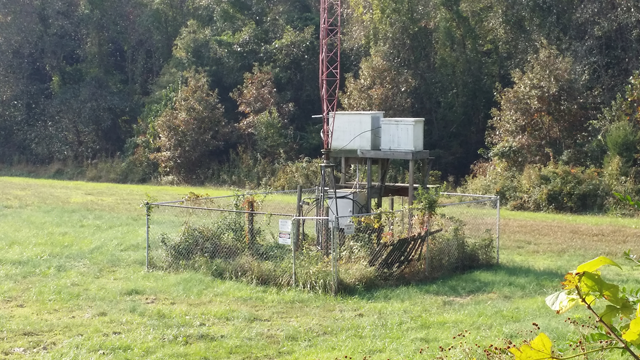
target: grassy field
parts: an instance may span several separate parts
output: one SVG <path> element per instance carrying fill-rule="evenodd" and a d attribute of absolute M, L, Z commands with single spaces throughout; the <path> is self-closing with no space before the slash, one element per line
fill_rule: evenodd
<path fill-rule="evenodd" d="M 631 248 L 639 252 L 639 219 L 502 212 L 501 266 L 454 276 L 430 283 L 384 289 L 334 297 L 295 290 L 281 290 L 213 279 L 204 274 L 145 272 L 144 211 L 139 205 L 148 194 L 160 201 L 177 199 L 192 191 L 216 196 L 226 192 L 219 189 L 118 185 L 0 177 L 0 358 L 87 359 L 328 359 L 351 357 L 358 359 L 432 359 L 441 354 L 437 347 L 455 346 L 447 355 L 450 360 L 472 356 L 458 346 L 461 339 L 469 349 L 489 346 L 506 338 L 514 340 L 534 337 L 534 321 L 560 345 L 579 334 L 545 306 L 543 297 L 557 290 L 564 272 L 602 253 L 622 262 L 622 251 Z M 640 287 L 640 271 L 607 269 L 603 276 L 629 286 Z M 573 310 L 571 316 L 578 319 L 581 310 Z M 465 338 L 453 338 L 466 330 Z"/>

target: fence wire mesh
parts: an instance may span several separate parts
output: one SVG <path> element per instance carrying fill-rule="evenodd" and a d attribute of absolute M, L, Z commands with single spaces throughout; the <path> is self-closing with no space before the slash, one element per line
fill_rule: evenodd
<path fill-rule="evenodd" d="M 371 214 L 340 217 L 338 260 L 339 276 L 343 284 L 363 285 L 370 281 L 397 279 L 435 278 L 444 274 L 494 264 L 498 261 L 499 236 L 499 205 L 497 197 L 480 197 L 468 195 L 443 193 L 440 197 L 436 213 L 430 216 L 415 209 L 406 208 L 396 211 L 381 211 Z M 346 222 L 353 226 L 345 226 Z"/>
<path fill-rule="evenodd" d="M 148 204 L 147 208 L 149 220 L 148 229 L 147 266 L 149 270 L 177 271 L 182 270 L 205 271 L 219 278 L 241 280 L 259 284 L 270 284 L 282 286 L 297 286 L 324 292 L 332 291 L 334 284 L 330 261 L 315 248 L 317 220 L 313 218 L 317 200 L 316 189 L 311 190 L 259 193 L 239 194 L 221 197 L 203 197 L 191 194 L 181 200 Z M 292 223 L 292 229 L 281 231 L 280 220 L 286 220 Z M 296 216 L 306 214 L 313 217 L 293 221 Z M 298 196 L 301 201 L 298 207 Z"/>
<path fill-rule="evenodd" d="M 436 214 L 430 217 L 416 209 L 406 207 L 393 211 L 381 211 L 371 214 L 350 214 L 360 212 L 362 206 L 352 199 L 354 206 L 341 216 L 334 214 L 341 205 L 325 194 L 324 207 L 319 190 L 282 192 L 243 194 L 221 197 L 202 197 L 192 194 L 179 201 L 148 204 L 147 269 L 171 271 L 188 270 L 205 271 L 219 278 L 241 280 L 259 284 L 272 284 L 282 286 L 296 286 L 314 291 L 335 292 L 340 287 L 366 286 L 391 279 L 436 277 L 446 273 L 498 262 L 499 234 L 499 198 L 457 194 L 441 194 Z"/>

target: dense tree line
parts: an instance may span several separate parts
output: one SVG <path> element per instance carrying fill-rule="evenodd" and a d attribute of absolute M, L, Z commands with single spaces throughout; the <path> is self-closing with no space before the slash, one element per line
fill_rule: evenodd
<path fill-rule="evenodd" d="M 45 164 L 60 160 L 81 163 L 119 156 L 146 178 L 155 174 L 172 175 L 184 180 L 223 179 L 224 171 L 241 165 L 256 172 L 306 156 L 316 157 L 320 151 L 319 124 L 310 116 L 320 113 L 318 87 L 318 0 L 0 0 L 0 162 Z M 561 162 L 577 166 L 603 167 L 608 151 L 607 134 L 617 131 L 620 138 L 636 136 L 638 123 L 630 120 L 626 125 L 616 125 L 635 99 L 625 91 L 633 72 L 640 69 L 640 3 L 633 0 L 609 2 L 593 0 L 345 0 L 342 65 L 345 75 L 341 106 L 346 110 L 385 110 L 389 116 L 425 117 L 426 148 L 434 150 L 437 168 L 444 173 L 463 177 L 483 154 L 487 161 L 522 171 L 527 165 Z M 627 167 L 635 166 L 636 145 L 617 146 Z"/>

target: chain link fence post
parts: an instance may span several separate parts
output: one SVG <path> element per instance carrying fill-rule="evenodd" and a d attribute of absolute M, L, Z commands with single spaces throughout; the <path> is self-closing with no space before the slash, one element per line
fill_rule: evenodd
<path fill-rule="evenodd" d="M 500 247 L 500 197 L 498 196 L 497 195 L 496 200 L 497 215 L 496 230 L 496 264 L 499 265 L 500 261 L 499 253 Z"/>
<path fill-rule="evenodd" d="M 149 271 L 149 242 L 150 218 L 151 206 L 149 202 L 145 201 L 144 203 L 146 215 L 146 271 Z"/>
<path fill-rule="evenodd" d="M 334 220 L 334 225 L 331 232 L 331 256 L 333 279 L 333 285 L 332 290 L 334 296 L 338 293 L 338 283 L 339 279 L 338 268 L 338 256 L 337 241 L 336 241 L 338 234 L 338 228 L 337 217 L 335 222 Z"/>
<path fill-rule="evenodd" d="M 296 250 L 298 242 L 299 230 L 299 225 L 298 227 L 299 220 L 296 218 L 292 219 L 291 238 L 292 261 L 292 287 L 296 287 Z"/>
<path fill-rule="evenodd" d="M 297 218 L 302 216 L 303 209 L 302 208 L 302 189 L 301 185 L 297 185 L 297 189 L 296 204 L 295 217 L 292 221 L 292 260 L 293 267 L 292 270 L 292 287 L 295 287 L 297 282 L 296 265 L 296 251 L 299 245 L 300 239 L 301 224 L 301 220 Z"/>

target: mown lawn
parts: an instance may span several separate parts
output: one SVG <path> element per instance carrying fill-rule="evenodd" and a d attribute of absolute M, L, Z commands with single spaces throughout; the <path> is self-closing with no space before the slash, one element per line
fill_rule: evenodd
<path fill-rule="evenodd" d="M 557 290 L 564 272 L 602 253 L 622 262 L 622 251 L 631 248 L 640 253 L 638 219 L 502 212 L 501 266 L 416 285 L 382 289 L 335 297 L 296 290 L 282 290 L 214 279 L 199 273 L 145 272 L 144 211 L 139 205 L 148 194 L 160 201 L 177 199 L 192 191 L 217 195 L 229 192 L 223 189 L 120 185 L 0 177 L 0 358 L 107 359 L 332 359 L 350 356 L 354 359 L 431 359 L 444 353 L 449 359 L 470 358 L 483 348 L 506 339 L 518 340 L 535 336 L 533 321 L 561 345 L 579 333 L 546 307 L 543 297 Z M 603 276 L 630 286 L 640 287 L 640 271 L 607 269 Z M 572 310 L 571 317 L 587 316 L 580 310 Z M 441 353 L 438 347 L 454 346 L 451 351 Z M 466 337 L 453 337 L 464 331 Z"/>

